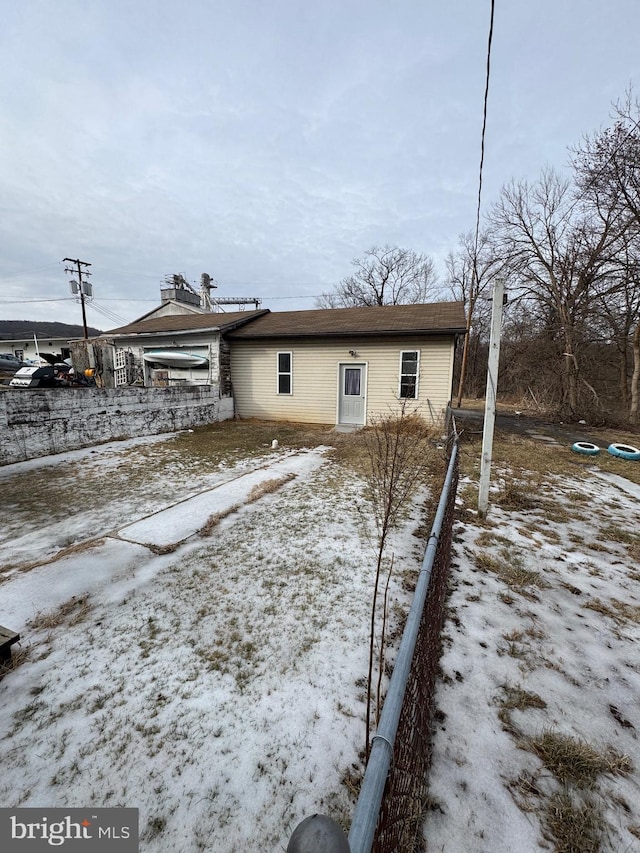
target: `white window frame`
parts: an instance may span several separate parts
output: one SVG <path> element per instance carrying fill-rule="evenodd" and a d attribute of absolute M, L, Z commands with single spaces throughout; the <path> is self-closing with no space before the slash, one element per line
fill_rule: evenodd
<path fill-rule="evenodd" d="M 276 354 L 276 393 L 281 396 L 291 396 L 293 393 L 293 355 L 292 351 L 278 351 Z M 289 355 L 289 371 L 280 371 L 280 355 Z M 289 391 L 287 392 L 280 390 L 280 380 L 281 376 L 289 376 Z"/>
<path fill-rule="evenodd" d="M 420 349 L 414 349 L 410 350 L 403 350 L 400 352 L 399 367 L 398 392 L 398 399 L 419 400 L 419 383 L 421 356 L 421 352 Z M 413 376 L 413 374 L 403 373 L 403 357 L 405 353 L 410 354 L 416 353 L 417 357 L 416 362 L 415 385 L 415 395 L 412 397 L 402 397 L 402 382 L 403 376 Z"/>

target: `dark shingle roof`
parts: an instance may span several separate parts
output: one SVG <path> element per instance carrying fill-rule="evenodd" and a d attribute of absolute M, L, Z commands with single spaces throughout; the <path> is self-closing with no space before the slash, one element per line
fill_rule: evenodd
<path fill-rule="evenodd" d="M 261 338 L 306 337 L 373 336 L 400 334 L 451 334 L 464 332 L 466 327 L 463 302 L 443 302 L 441 303 L 311 310 L 267 313 L 250 323 L 230 332 L 225 336 L 232 340 L 256 339 Z"/>
<path fill-rule="evenodd" d="M 187 314 L 167 315 L 134 322 L 130 324 L 110 330 L 103 334 L 111 336 L 189 331 L 216 330 L 224 330 L 249 321 L 266 313 L 265 309 L 264 310 L 225 313 Z"/>

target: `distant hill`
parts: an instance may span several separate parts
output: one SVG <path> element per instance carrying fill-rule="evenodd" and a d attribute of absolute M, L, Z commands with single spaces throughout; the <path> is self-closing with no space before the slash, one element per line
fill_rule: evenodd
<path fill-rule="evenodd" d="M 29 338 L 35 333 L 38 338 L 56 338 L 75 339 L 84 337 L 84 330 L 82 326 L 57 322 L 35 321 L 22 320 L 22 321 L 0 320 L 0 340 L 11 340 Z M 92 337 L 99 335 L 102 331 L 88 326 L 88 334 Z"/>

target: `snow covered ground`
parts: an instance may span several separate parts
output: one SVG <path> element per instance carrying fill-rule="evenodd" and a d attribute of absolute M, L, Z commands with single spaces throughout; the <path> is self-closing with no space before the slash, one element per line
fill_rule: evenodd
<path fill-rule="evenodd" d="M 151 444 L 125 442 L 8 467 L 0 471 L 0 486 L 6 493 L 21 496 L 20 482 L 30 486 L 3 533 L 0 621 L 21 633 L 21 647 L 13 655 L 22 662 L 0 681 L 0 759 L 3 769 L 0 803 L 11 806 L 132 806 L 140 808 L 141 851 L 282 851 L 300 819 L 319 810 L 348 821 L 354 789 L 348 782 L 359 775 L 364 741 L 364 678 L 367 667 L 367 630 L 374 564 L 359 476 L 333 459 L 327 448 L 270 451 L 236 463 L 223 463 L 203 476 L 166 440 Z M 393 542 L 396 569 L 390 617 L 395 624 L 409 601 L 403 577 L 419 567 L 424 544 L 412 535 L 421 520 L 417 503 Z M 76 513 L 67 518 L 51 496 L 83 494 Z M 146 452 L 156 459 L 146 478 L 135 474 Z"/>
<path fill-rule="evenodd" d="M 429 851 L 445 853 L 524 853 L 541 849 L 569 851 L 640 851 L 640 488 L 620 475 L 593 471 L 584 476 L 549 475 L 525 478 L 501 502 L 498 490 L 487 523 L 479 522 L 473 508 L 478 491 L 467 481 L 461 483 L 451 594 L 446 624 L 430 790 L 430 809 L 425 828 Z"/>
<path fill-rule="evenodd" d="M 3 769 L 0 803 L 13 806 L 138 806 L 143 851 L 283 852 L 293 829 L 303 817 L 320 810 L 348 824 L 361 767 L 368 621 L 373 559 L 362 480 L 326 448 L 269 450 L 270 441 L 248 454 L 223 455 L 204 466 L 192 443 L 162 437 L 102 446 L 0 469 L 0 488 L 15 508 L 1 531 L 0 622 L 21 632 L 20 664 L 0 681 L 0 759 Z M 569 470 L 566 474 L 505 474 L 485 523 L 474 514 L 475 478 L 461 481 L 450 601 L 448 605 L 426 834 L 429 850 L 445 853 L 525 853 L 542 849 L 640 851 L 640 657 L 640 488 L 614 472 Z M 409 604 L 407 577 L 419 567 L 425 543 L 412 535 L 422 518 L 417 503 L 392 543 L 396 568 L 392 591 L 391 633 Z M 600 846 L 559 847 L 553 816 L 563 815 L 562 791 L 604 830 Z M 561 743 L 587 745 L 604 764 L 579 785 L 544 752 L 545 742 Z"/>

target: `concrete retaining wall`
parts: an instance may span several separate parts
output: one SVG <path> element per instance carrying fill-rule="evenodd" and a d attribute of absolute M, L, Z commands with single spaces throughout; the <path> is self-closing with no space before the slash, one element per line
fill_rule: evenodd
<path fill-rule="evenodd" d="M 115 389 L 81 388 L 7 390 L 0 393 L 0 465 L 94 445 L 110 440 L 155 434 L 199 426 L 233 417 L 233 398 L 220 396 L 217 388 L 209 386 L 191 386 L 182 388 L 129 388 Z"/>

